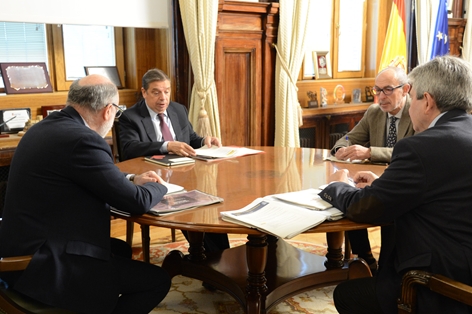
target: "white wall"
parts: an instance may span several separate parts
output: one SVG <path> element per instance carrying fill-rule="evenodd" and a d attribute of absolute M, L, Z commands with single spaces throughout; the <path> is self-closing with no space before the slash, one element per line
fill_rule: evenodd
<path fill-rule="evenodd" d="M 169 23 L 168 20 L 171 5 L 168 0 L 82 0 L 78 1 L 64 0 L 1 0 L 0 21 L 17 22 L 25 22 L 57 24 L 107 25 L 121 27 L 162 28 L 168 28 Z"/>

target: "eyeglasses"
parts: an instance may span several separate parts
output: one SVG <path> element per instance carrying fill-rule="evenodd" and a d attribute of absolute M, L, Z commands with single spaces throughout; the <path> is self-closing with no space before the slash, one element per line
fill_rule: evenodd
<path fill-rule="evenodd" d="M 119 118 L 123 113 L 123 109 L 122 109 L 117 105 L 113 103 L 111 103 L 113 106 L 117 108 L 116 114 L 115 115 L 115 119 Z"/>
<path fill-rule="evenodd" d="M 384 89 L 377 88 L 379 87 L 374 87 L 373 90 L 374 95 L 380 95 L 381 91 L 382 93 L 383 91 L 384 95 L 388 96 L 392 94 L 394 90 L 400 88 L 404 86 L 406 84 L 402 84 L 395 87 L 388 86 L 383 88 Z"/>

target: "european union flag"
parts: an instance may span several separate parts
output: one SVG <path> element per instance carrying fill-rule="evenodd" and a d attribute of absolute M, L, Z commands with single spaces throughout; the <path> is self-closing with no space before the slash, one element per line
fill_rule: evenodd
<path fill-rule="evenodd" d="M 447 8 L 447 0 L 440 0 L 435 28 L 435 37 L 432 44 L 431 59 L 437 56 L 441 56 L 447 54 L 449 51 L 448 25 Z"/>

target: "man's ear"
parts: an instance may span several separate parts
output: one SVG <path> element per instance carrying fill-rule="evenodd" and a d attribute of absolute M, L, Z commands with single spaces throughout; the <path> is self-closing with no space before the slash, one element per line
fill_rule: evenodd
<path fill-rule="evenodd" d="M 429 93 L 425 92 L 424 95 L 424 99 L 426 100 L 425 105 L 425 113 L 430 113 L 433 111 L 437 110 L 436 102 L 435 101 Z"/>
<path fill-rule="evenodd" d="M 110 116 L 116 115 L 113 109 L 113 105 L 111 104 L 107 104 L 104 108 L 102 112 L 102 119 L 103 117 L 104 121 L 108 121 L 110 118 Z"/>

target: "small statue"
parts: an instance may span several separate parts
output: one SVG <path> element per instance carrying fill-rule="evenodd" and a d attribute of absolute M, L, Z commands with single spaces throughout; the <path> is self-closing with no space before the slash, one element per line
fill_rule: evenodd
<path fill-rule="evenodd" d="M 323 107 L 327 106 L 328 102 L 327 104 L 327 90 L 325 88 L 321 87 L 320 90 L 321 103 L 321 107 Z"/>
<path fill-rule="evenodd" d="M 309 99 L 308 103 L 308 107 L 310 108 L 314 108 L 318 107 L 317 93 L 316 92 L 308 91 L 307 94 Z"/>
<path fill-rule="evenodd" d="M 373 91 L 373 87 L 369 86 L 367 86 L 365 87 L 366 97 L 366 102 L 373 102 L 374 100 L 373 92 L 371 91 Z"/>
<path fill-rule="evenodd" d="M 344 103 L 345 94 L 345 90 L 343 86 L 341 85 L 337 85 L 334 90 L 335 105 L 336 104 L 344 104 L 345 102 Z"/>
<path fill-rule="evenodd" d="M 352 101 L 350 102 L 355 103 L 359 103 L 363 102 L 361 100 L 361 89 L 357 88 L 352 91 Z"/>

